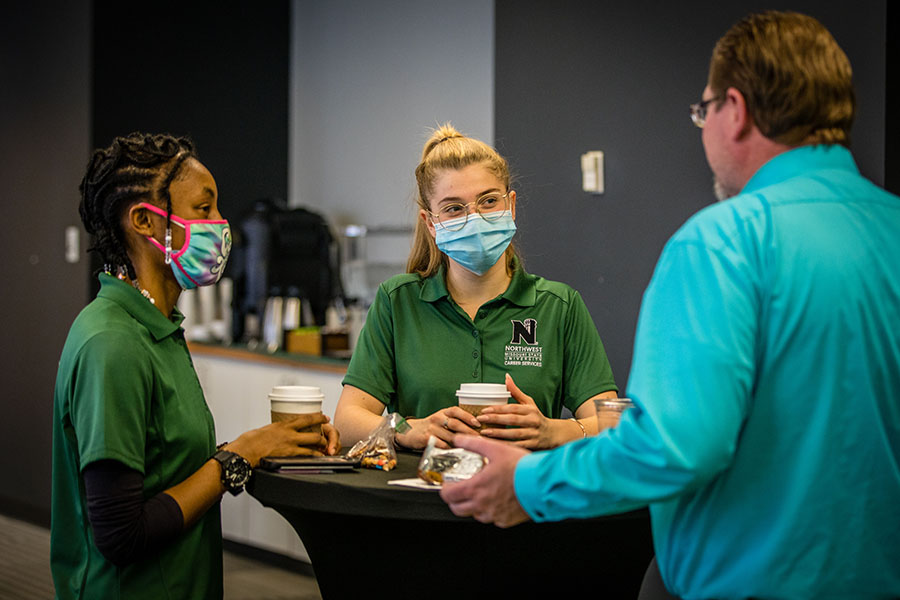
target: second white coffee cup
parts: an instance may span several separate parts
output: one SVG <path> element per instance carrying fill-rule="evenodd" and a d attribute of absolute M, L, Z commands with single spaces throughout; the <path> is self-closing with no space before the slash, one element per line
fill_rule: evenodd
<path fill-rule="evenodd" d="M 481 414 L 484 409 L 489 406 L 506 405 L 511 395 L 504 384 L 482 383 L 462 383 L 456 393 L 459 407 L 476 417 Z"/>

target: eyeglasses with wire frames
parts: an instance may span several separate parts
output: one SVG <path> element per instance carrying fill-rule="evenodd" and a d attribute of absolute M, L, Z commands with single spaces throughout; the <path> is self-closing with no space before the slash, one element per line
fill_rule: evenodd
<path fill-rule="evenodd" d="M 690 105 L 690 113 L 692 122 L 699 128 L 704 128 L 707 114 L 707 108 L 710 103 L 719 100 L 719 96 L 715 96 L 706 100 L 696 103 Z"/>
<path fill-rule="evenodd" d="M 482 218 L 489 222 L 496 222 L 509 211 L 509 190 L 505 194 L 493 193 L 484 194 L 473 202 L 465 203 L 452 203 L 443 205 L 436 213 L 428 211 L 434 222 L 449 231 L 457 231 L 463 228 L 469 219 L 469 206 L 474 205 L 476 213 Z"/>

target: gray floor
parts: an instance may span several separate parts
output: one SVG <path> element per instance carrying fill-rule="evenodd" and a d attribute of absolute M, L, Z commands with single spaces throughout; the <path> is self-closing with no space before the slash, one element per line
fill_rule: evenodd
<path fill-rule="evenodd" d="M 47 529 L 0 515 L 0 595 L 0 599 L 39 600 L 53 598 L 54 592 L 49 569 L 49 533 Z M 225 572 L 224 587 L 226 600 L 317 600 L 321 598 L 315 579 L 273 567 L 226 552 L 224 558 Z"/>

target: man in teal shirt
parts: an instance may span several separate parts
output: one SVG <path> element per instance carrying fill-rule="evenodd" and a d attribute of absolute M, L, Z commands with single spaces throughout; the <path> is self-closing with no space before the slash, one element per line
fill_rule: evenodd
<path fill-rule="evenodd" d="M 793 13 L 751 15 L 733 27 L 716 45 L 702 101 L 692 107 L 720 198 L 729 200 L 699 212 L 676 233 L 664 250 L 642 304 L 627 395 L 636 403 L 615 430 L 549 452 L 530 454 L 457 435 L 456 444 L 487 454 L 491 463 L 471 481 L 446 487 L 441 494 L 455 512 L 507 527 L 530 518 L 537 521 L 594 516 L 650 505 L 659 571 L 667 591 L 685 598 L 900 598 L 900 328 L 900 200 L 861 177 L 846 146 L 855 107 L 849 62 L 830 34 L 814 19 Z"/>

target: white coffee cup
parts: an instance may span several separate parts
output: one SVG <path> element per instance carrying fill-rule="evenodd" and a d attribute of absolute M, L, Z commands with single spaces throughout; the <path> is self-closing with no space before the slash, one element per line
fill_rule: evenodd
<path fill-rule="evenodd" d="M 507 389 L 505 384 L 483 383 L 462 383 L 456 393 L 459 407 L 476 417 L 481 414 L 484 409 L 489 406 L 498 406 L 507 404 L 511 394 Z"/>
<path fill-rule="evenodd" d="M 270 405 L 272 422 L 278 422 L 292 419 L 300 415 L 321 413 L 324 395 L 319 387 L 311 386 L 274 386 L 268 395 Z M 300 431 L 321 431 L 321 424 Z"/>

